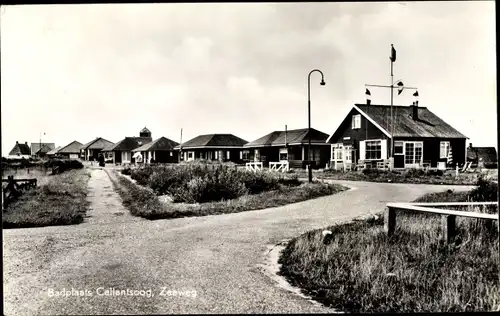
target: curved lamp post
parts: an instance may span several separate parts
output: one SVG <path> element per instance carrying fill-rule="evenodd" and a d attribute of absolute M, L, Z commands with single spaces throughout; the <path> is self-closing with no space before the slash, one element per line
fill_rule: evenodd
<path fill-rule="evenodd" d="M 325 85 L 324 76 L 322 72 L 318 69 L 314 69 L 309 73 L 308 78 L 308 176 L 310 184 L 312 181 L 312 174 L 311 153 L 311 111 L 310 90 L 310 78 L 312 73 L 315 72 L 319 72 L 321 75 L 321 80 L 320 85 Z"/>

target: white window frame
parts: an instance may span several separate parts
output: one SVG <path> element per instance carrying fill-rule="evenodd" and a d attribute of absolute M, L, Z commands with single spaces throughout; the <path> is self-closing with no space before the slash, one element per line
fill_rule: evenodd
<path fill-rule="evenodd" d="M 441 141 L 440 144 L 440 159 L 446 159 L 448 156 L 451 146 L 450 141 Z"/>
<path fill-rule="evenodd" d="M 373 139 L 371 140 L 365 140 L 364 142 L 365 146 L 364 151 L 365 161 L 374 161 L 384 159 L 383 148 L 383 144 L 382 146 L 383 140 L 381 139 Z M 372 143 L 374 142 L 379 142 L 380 144 L 380 154 L 381 152 L 380 158 L 367 158 L 368 148 L 368 143 Z"/>
<path fill-rule="evenodd" d="M 405 142 L 403 141 L 395 141 L 394 144 L 394 155 L 404 155 L 405 153 Z M 396 153 L 395 147 L 396 148 L 399 142 L 400 145 L 401 143 L 402 151 L 401 153 Z"/>
<path fill-rule="evenodd" d="M 356 114 L 352 115 L 352 123 L 351 125 L 352 129 L 360 129 L 361 127 L 361 114 Z"/>
<path fill-rule="evenodd" d="M 423 161 L 423 142 L 421 141 L 405 141 L 404 144 L 404 164 L 405 168 L 409 168 L 414 167 L 416 168 L 422 165 Z M 411 143 L 414 145 L 413 156 L 413 163 L 407 163 L 407 157 L 406 144 L 408 144 Z M 421 153 L 420 161 L 415 161 L 416 151 L 417 146 L 418 148 L 419 146 L 422 150 L 422 155 Z"/>

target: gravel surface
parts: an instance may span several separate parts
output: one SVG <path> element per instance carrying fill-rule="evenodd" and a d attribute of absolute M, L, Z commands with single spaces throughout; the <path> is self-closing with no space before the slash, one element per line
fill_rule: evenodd
<path fill-rule="evenodd" d="M 269 247 L 286 238 L 291 238 L 312 229 L 320 228 L 365 214 L 383 210 L 387 201 L 411 201 L 422 194 L 451 188 L 444 186 L 367 183 L 331 180 L 354 188 L 339 194 L 275 208 L 231 214 L 150 221 L 130 216 L 120 204 L 118 195 L 111 190 L 111 182 L 104 171 L 96 168 L 89 183 L 91 204 L 90 218 L 80 225 L 4 230 L 4 315 L 89 314 L 241 313 L 305 313 L 332 312 L 278 286 L 275 281 L 264 274 L 261 267 Z M 151 291 L 152 295 L 113 296 L 98 295 L 108 288 Z M 54 292 L 64 290 L 82 291 L 66 297 L 56 296 Z M 117 212 L 126 212 L 121 216 L 115 216 Z M 453 186 L 455 190 L 466 188 Z M 78 296 L 86 292 L 89 296 Z"/>

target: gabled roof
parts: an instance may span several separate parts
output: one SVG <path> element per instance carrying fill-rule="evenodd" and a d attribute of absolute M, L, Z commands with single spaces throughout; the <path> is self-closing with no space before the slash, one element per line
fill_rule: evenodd
<path fill-rule="evenodd" d="M 10 152 L 9 155 L 30 155 L 31 153 L 30 147 L 25 143 L 20 143 L 16 142 L 15 146 L 13 148 Z"/>
<path fill-rule="evenodd" d="M 55 144 L 53 143 L 48 143 L 32 142 L 31 145 L 31 153 L 32 155 L 37 154 L 40 150 L 40 143 L 41 145 L 41 153 L 46 153 L 50 151 L 51 150 L 55 149 Z"/>
<path fill-rule="evenodd" d="M 80 151 L 82 149 L 88 150 L 86 149 L 98 149 L 102 150 L 105 147 L 113 143 L 107 140 L 100 137 L 97 137 L 97 138 L 85 144 L 80 147 Z"/>
<path fill-rule="evenodd" d="M 125 137 L 124 139 L 118 142 L 113 146 L 106 148 L 106 151 L 130 151 L 139 147 L 145 144 L 152 142 L 152 138 L 150 137 Z"/>
<path fill-rule="evenodd" d="M 58 147 L 48 152 L 47 151 L 47 155 L 54 155 L 58 153 L 59 149 L 60 149 L 63 147 L 61 146 Z"/>
<path fill-rule="evenodd" d="M 183 145 L 176 146 L 176 150 L 180 147 L 185 148 L 193 148 L 228 147 L 233 147 L 235 148 L 242 147 L 248 142 L 232 134 L 210 134 L 206 135 L 201 135 L 194 138 L 182 144 Z"/>
<path fill-rule="evenodd" d="M 398 105 L 392 107 L 394 123 L 393 137 L 403 138 L 402 137 L 410 138 L 414 137 L 425 138 L 468 138 L 458 131 L 432 112 L 427 107 L 418 106 L 418 120 L 412 118 L 412 106 L 402 106 Z M 355 104 L 353 108 L 366 118 L 390 138 L 390 134 L 392 127 L 391 118 L 391 106 L 387 105 L 377 105 Z M 328 140 L 328 143 L 333 136 L 337 132 L 336 130 Z"/>
<path fill-rule="evenodd" d="M 80 148 L 82 145 L 81 143 L 75 140 L 76 141 L 74 141 L 67 145 L 57 151 L 58 154 L 65 154 L 76 153 L 80 153 Z"/>
<path fill-rule="evenodd" d="M 151 151 L 155 151 L 172 150 L 177 146 L 180 144 L 176 142 L 169 139 L 165 137 L 161 137 L 151 142 L 141 146 L 133 150 L 134 152 Z"/>
<path fill-rule="evenodd" d="M 482 158 L 483 163 L 496 163 L 497 161 L 497 152 L 495 148 L 496 147 L 468 147 L 467 150 L 467 159 L 470 160 L 480 159 Z"/>
<path fill-rule="evenodd" d="M 252 147 L 275 146 L 285 146 L 285 131 L 274 131 L 258 139 L 244 145 L 244 147 Z M 290 145 L 299 144 L 308 144 L 308 128 L 300 129 L 290 130 L 286 131 L 286 143 Z M 328 134 L 322 132 L 315 129 L 311 128 L 311 143 L 318 143 L 325 144 L 328 137 Z"/>

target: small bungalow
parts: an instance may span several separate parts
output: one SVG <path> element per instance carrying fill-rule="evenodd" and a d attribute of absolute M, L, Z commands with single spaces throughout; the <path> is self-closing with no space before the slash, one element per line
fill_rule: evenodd
<path fill-rule="evenodd" d="M 248 161 L 262 161 L 264 166 L 268 166 L 270 162 L 277 162 L 288 161 L 291 168 L 305 168 L 309 159 L 311 160 L 313 168 L 316 167 L 324 166 L 329 162 L 330 156 L 330 144 L 325 143 L 329 135 L 311 127 L 311 155 L 308 151 L 309 137 L 309 132 L 308 128 L 300 129 L 280 131 L 274 131 L 258 139 L 244 145 L 244 148 L 249 150 L 248 157 Z"/>
<path fill-rule="evenodd" d="M 11 159 L 20 158 L 29 159 L 31 156 L 31 150 L 27 142 L 23 144 L 16 141 L 15 145 L 9 153 L 8 158 L 13 158 Z"/>
<path fill-rule="evenodd" d="M 57 156 L 57 154 L 58 150 L 62 148 L 62 146 L 59 146 L 54 149 L 50 151 L 46 154 L 49 158 L 53 158 L 53 157 Z"/>
<path fill-rule="evenodd" d="M 61 148 L 57 151 L 57 156 L 60 156 L 64 158 L 74 159 L 78 159 L 80 156 L 80 149 L 82 145 L 79 141 L 74 141 L 69 144 Z"/>
<path fill-rule="evenodd" d="M 104 153 L 109 153 L 105 156 L 109 159 L 113 159 L 113 163 L 122 163 L 127 164 L 136 162 L 136 160 L 133 156 L 132 150 L 140 147 L 144 145 L 152 142 L 151 132 L 145 127 L 140 132 L 138 137 L 127 137 L 111 146 L 107 146 L 104 151 Z M 110 152 L 112 155 L 108 156 Z"/>
<path fill-rule="evenodd" d="M 31 145 L 31 154 L 32 156 L 45 157 L 47 153 L 56 148 L 54 143 L 46 143 L 36 142 L 32 142 Z"/>
<path fill-rule="evenodd" d="M 418 100 L 409 106 L 392 106 L 392 112 L 394 119 L 394 127 L 391 126 L 391 106 L 383 105 L 355 104 L 338 128 L 328 139 L 327 143 L 331 144 L 331 167 L 337 169 L 349 168 L 355 165 L 362 167 L 385 167 L 397 169 L 427 167 L 445 169 L 447 165 L 451 167 L 463 165 L 466 159 L 466 137 L 425 107 L 418 106 Z M 389 159 L 391 155 L 391 145 L 393 141 L 393 159 Z"/>
<path fill-rule="evenodd" d="M 112 145 L 113 145 L 113 143 L 107 140 L 100 137 L 97 137 L 97 138 L 85 144 L 80 147 L 80 158 L 87 161 L 96 160 L 97 160 L 99 155 L 105 147 Z"/>
<path fill-rule="evenodd" d="M 497 168 L 497 162 L 498 164 L 497 156 L 497 152 L 495 147 L 474 147 L 470 143 L 467 149 L 467 161 L 471 163 L 471 167 L 476 168 L 474 167 L 481 168 Z"/>
<path fill-rule="evenodd" d="M 243 146 L 248 142 L 232 134 L 210 134 L 206 135 L 200 135 L 184 143 L 175 147 L 175 149 L 180 150 L 180 159 L 184 161 L 191 161 L 200 159 L 220 161 L 224 162 L 229 161 L 239 163 L 243 161 Z"/>
<path fill-rule="evenodd" d="M 145 163 L 149 163 L 153 161 L 157 163 L 178 163 L 178 150 L 173 149 L 180 144 L 176 142 L 165 137 L 161 137 L 151 142 L 143 145 L 137 148 L 132 150 L 133 156 L 139 158 Z"/>

